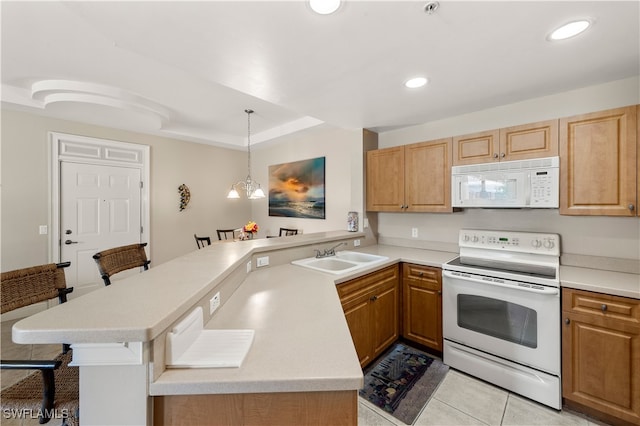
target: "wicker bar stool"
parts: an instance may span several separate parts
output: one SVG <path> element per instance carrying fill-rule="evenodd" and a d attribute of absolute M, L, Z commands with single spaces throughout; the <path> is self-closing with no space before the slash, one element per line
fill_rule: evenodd
<path fill-rule="evenodd" d="M 95 254 L 93 257 L 96 261 L 100 273 L 106 287 L 111 284 L 110 277 L 115 274 L 122 271 L 138 267 L 143 267 L 146 271 L 150 262 L 146 256 L 145 247 L 148 243 L 138 243 L 134 244 L 108 249 Z"/>
<path fill-rule="evenodd" d="M 46 423 L 52 418 L 62 418 L 64 425 L 77 425 L 79 414 L 79 376 L 78 367 L 72 367 L 68 365 L 72 357 L 72 352 L 67 344 L 62 346 L 62 353 L 52 360 L 1 360 L 0 369 L 22 370 L 27 369 L 34 371 L 21 380 L 3 389 L 0 395 L 0 405 L 3 413 L 13 413 L 17 416 L 22 412 L 24 417 L 38 413 L 40 424 Z M 67 288 L 63 268 L 71 264 L 67 263 L 42 265 L 2 273 L 0 277 L 0 292 L 1 296 L 0 311 L 3 314 L 18 308 L 49 300 L 58 297 L 60 303 L 66 302 L 68 294 L 72 292 L 74 288 Z"/>

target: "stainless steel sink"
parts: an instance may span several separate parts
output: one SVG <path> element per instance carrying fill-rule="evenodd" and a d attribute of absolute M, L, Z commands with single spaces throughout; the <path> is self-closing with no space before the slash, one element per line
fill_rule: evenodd
<path fill-rule="evenodd" d="M 297 260 L 292 262 L 292 264 L 323 272 L 335 274 L 340 274 L 355 271 L 381 261 L 388 259 L 388 257 L 363 253 L 347 251 L 339 251 L 334 256 L 318 258 L 314 257 Z"/>

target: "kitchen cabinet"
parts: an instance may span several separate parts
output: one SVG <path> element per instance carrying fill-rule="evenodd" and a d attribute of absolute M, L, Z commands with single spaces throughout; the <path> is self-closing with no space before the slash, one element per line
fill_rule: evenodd
<path fill-rule="evenodd" d="M 549 157 L 558 155 L 558 120 L 549 120 L 482 132 L 459 136 L 453 138 L 453 166 L 459 165 L 519 160 Z"/>
<path fill-rule="evenodd" d="M 426 266 L 408 263 L 402 263 L 403 322 L 402 333 L 404 338 L 440 352 L 443 350 L 442 331 L 442 272 L 440 268 Z"/>
<path fill-rule="evenodd" d="M 564 288 L 562 294 L 562 380 L 563 396 L 567 405 L 617 425 L 621 421 L 640 425 L 640 300 Z"/>
<path fill-rule="evenodd" d="M 337 289 L 360 363 L 362 367 L 367 365 L 399 338 L 399 305 L 400 301 L 399 274 L 399 267 L 397 264 L 338 285 Z"/>
<path fill-rule="evenodd" d="M 588 215 L 637 216 L 638 180 L 636 175 L 638 166 L 638 137 L 637 106 L 631 106 L 560 119 L 560 215 Z"/>
<path fill-rule="evenodd" d="M 449 212 L 453 211 L 451 204 L 451 161 L 452 151 L 451 138 L 443 139 L 369 151 L 367 153 L 366 178 L 366 202 L 368 211 L 401 212 Z"/>

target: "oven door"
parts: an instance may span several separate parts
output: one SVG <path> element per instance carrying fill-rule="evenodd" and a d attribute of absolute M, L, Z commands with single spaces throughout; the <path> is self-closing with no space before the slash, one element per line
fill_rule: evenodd
<path fill-rule="evenodd" d="M 445 339 L 556 375 L 560 375 L 560 295 L 559 288 L 541 286 L 505 280 L 496 280 L 485 276 L 466 273 L 462 274 L 444 270 L 443 275 L 443 335 Z"/>

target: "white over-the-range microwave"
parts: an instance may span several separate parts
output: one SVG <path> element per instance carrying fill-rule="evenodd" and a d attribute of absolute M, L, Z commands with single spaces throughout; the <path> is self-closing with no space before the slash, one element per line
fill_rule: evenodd
<path fill-rule="evenodd" d="M 452 207 L 471 208 L 559 208 L 559 156 L 544 158 L 458 166 L 452 166 Z"/>

